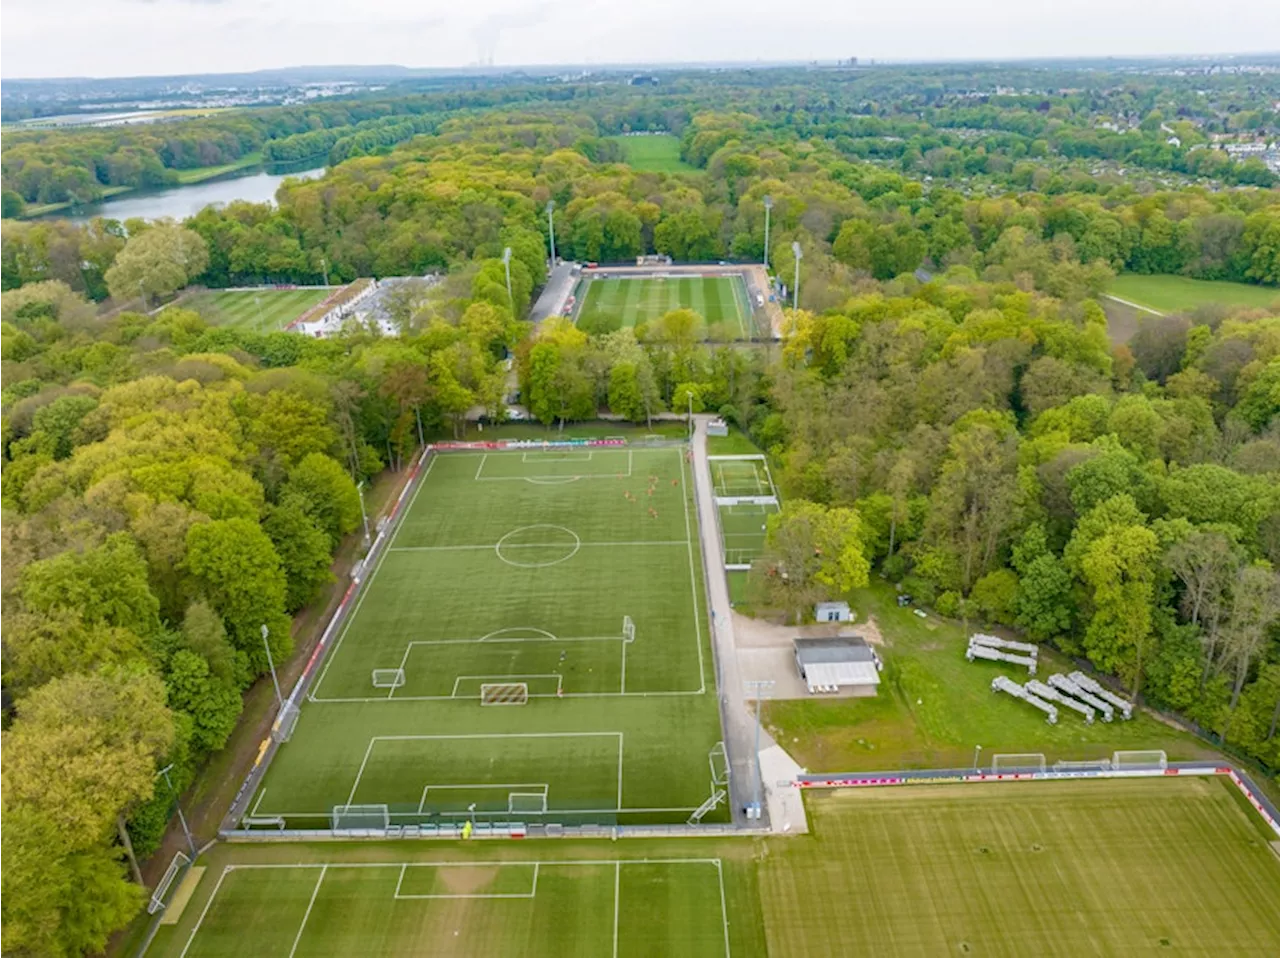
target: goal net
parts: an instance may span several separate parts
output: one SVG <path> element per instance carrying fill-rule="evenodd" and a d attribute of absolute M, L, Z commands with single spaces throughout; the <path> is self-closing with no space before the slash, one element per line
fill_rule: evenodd
<path fill-rule="evenodd" d="M 1128 750 L 1114 752 L 1112 759 L 1112 769 L 1117 770 L 1166 769 L 1168 764 L 1166 751 L 1161 750 Z"/>
<path fill-rule="evenodd" d="M 508 813 L 513 814 L 545 814 L 547 810 L 547 797 L 544 792 L 534 793 L 511 792 L 508 797 Z"/>
<path fill-rule="evenodd" d="M 272 729 L 271 735 L 274 742 L 281 743 L 289 741 L 296 725 L 300 714 L 300 708 L 293 701 L 286 701 Z"/>
<path fill-rule="evenodd" d="M 724 786 L 728 784 L 730 772 L 724 741 L 716 743 L 709 752 L 709 761 L 711 780 L 713 791 L 716 786 Z"/>
<path fill-rule="evenodd" d="M 385 804 L 349 804 L 333 806 L 331 824 L 333 832 L 384 830 L 389 827 L 390 822 L 389 807 Z"/>
<path fill-rule="evenodd" d="M 623 621 L 622 633 L 624 642 L 629 643 L 633 642 L 635 638 L 635 625 L 632 619 L 629 615 L 625 615 Z"/>
<path fill-rule="evenodd" d="M 515 682 L 511 683 L 485 683 L 480 686 L 480 700 L 482 706 L 513 705 L 526 705 L 529 699 L 528 684 L 524 682 Z"/>
<path fill-rule="evenodd" d="M 1046 761 L 1044 753 L 1000 753 L 992 755 L 992 772 L 998 774 L 1024 772 L 1044 772 L 1046 768 Z"/>
<path fill-rule="evenodd" d="M 165 899 L 169 892 L 176 877 L 183 867 L 190 863 L 190 858 L 181 851 L 177 851 L 161 879 L 157 884 L 148 903 L 147 910 L 149 914 L 154 914 L 165 906 Z"/>
<path fill-rule="evenodd" d="M 393 689 L 405 685 L 405 675 L 403 667 L 393 669 L 372 669 L 372 683 L 375 688 L 382 688 Z"/>

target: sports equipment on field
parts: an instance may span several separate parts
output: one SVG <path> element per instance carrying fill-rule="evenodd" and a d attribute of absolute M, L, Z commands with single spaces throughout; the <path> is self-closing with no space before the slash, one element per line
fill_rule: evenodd
<path fill-rule="evenodd" d="M 393 669 L 372 669 L 372 683 L 375 688 L 384 688 L 393 689 L 405 685 L 405 675 L 403 667 Z"/>

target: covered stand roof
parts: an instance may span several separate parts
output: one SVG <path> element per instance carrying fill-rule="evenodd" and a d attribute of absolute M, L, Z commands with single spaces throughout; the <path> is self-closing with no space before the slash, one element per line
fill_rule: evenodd
<path fill-rule="evenodd" d="M 797 662 L 810 688 L 862 685 L 877 685 L 880 681 L 878 660 L 874 652 L 859 636 L 831 638 L 798 638 L 794 640 Z"/>

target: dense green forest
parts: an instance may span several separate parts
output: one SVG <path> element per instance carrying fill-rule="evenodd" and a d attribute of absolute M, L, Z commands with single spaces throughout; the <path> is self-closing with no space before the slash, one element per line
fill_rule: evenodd
<path fill-rule="evenodd" d="M 812 76 L 768 84 L 762 70 L 719 83 L 680 77 L 662 95 L 563 87 L 560 103 L 524 88 L 421 99 L 406 142 L 393 105 L 318 105 L 150 127 L 6 135 L 5 187 L 44 200 L 48 168 L 94 172 L 122 151 L 161 170 L 224 160 L 278 141 L 281 150 L 337 150 L 348 135 L 386 135 L 315 181 L 286 183 L 275 206 L 237 203 L 173 224 L 5 220 L 3 235 L 3 671 L 6 708 L 4 951 L 18 955 L 97 951 L 143 904 L 131 863 L 157 848 L 173 798 L 154 775 L 167 764 L 180 791 L 225 744 L 240 715 L 243 691 L 267 668 L 262 625 L 278 662 L 292 651 L 291 617 L 329 583 L 334 552 L 360 521 L 356 484 L 408 461 L 420 439 L 455 435 L 474 406 L 501 420 L 511 357 L 528 410 L 548 427 L 610 410 L 637 422 L 668 409 L 719 411 L 770 454 L 790 509 L 853 513 L 860 559 L 943 615 L 1014 628 L 1090 662 L 1154 706 L 1182 713 L 1241 755 L 1280 768 L 1280 311 L 1210 308 L 1145 323 L 1129 344 L 1112 343 L 1098 296 L 1119 269 L 1280 284 L 1280 194 L 1248 163 L 1214 169 L 1215 185 L 1150 182 L 1087 166 L 1111 155 L 1110 132 L 1088 147 L 1097 116 L 1134 117 L 1133 150 L 1165 142 L 1162 124 L 1198 121 L 1198 129 L 1275 129 L 1266 96 L 1211 79 L 1212 109 L 1179 80 L 1056 78 L 1087 92 L 969 96 L 982 79 L 958 70 Z M 521 321 L 546 275 L 546 204 L 553 200 L 560 255 L 609 263 L 656 250 L 684 260 L 764 258 L 764 197 L 772 198 L 769 264 L 789 280 L 800 243 L 803 301 L 773 348 L 707 347 L 700 317 L 683 309 L 635 329 L 580 329 L 567 320 Z M 440 272 L 441 284 L 409 288 L 391 304 L 403 335 L 389 338 L 355 326 L 332 340 L 216 329 L 179 305 L 150 314 L 99 308 L 107 298 L 160 300 L 189 283 L 316 282 L 327 268 L 333 279 Z M 652 127 L 677 132 L 693 174 L 639 173 L 622 164 L 613 133 Z M 755 574 L 761 598 L 788 609 L 799 601 L 767 576 L 781 542 Z M 1193 173 L 1157 148 L 1140 169 Z M 510 301 L 500 253 L 512 247 Z M 186 160 L 206 140 L 227 150 Z"/>

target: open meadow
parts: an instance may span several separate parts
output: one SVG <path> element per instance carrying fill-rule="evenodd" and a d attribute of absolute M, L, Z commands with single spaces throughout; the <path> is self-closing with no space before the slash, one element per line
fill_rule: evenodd
<path fill-rule="evenodd" d="M 1114 278 L 1107 292 L 1119 298 L 1164 313 L 1191 311 L 1202 305 L 1216 303 L 1231 306 L 1267 307 L 1280 303 L 1280 288 L 1225 281 L 1199 280 L 1177 275 L 1148 275 L 1124 272 Z"/>
<path fill-rule="evenodd" d="M 201 292 L 183 301 L 180 306 L 199 312 L 208 322 L 216 325 L 259 332 L 269 332 L 279 330 L 334 293 L 334 289 L 318 287 L 291 289 L 274 289 Z"/>
<path fill-rule="evenodd" d="M 696 168 L 687 163 L 680 156 L 680 139 L 671 134 L 648 134 L 644 135 L 615 136 L 610 138 L 621 145 L 626 162 L 635 170 L 672 173 L 687 172 L 696 172 Z"/>

